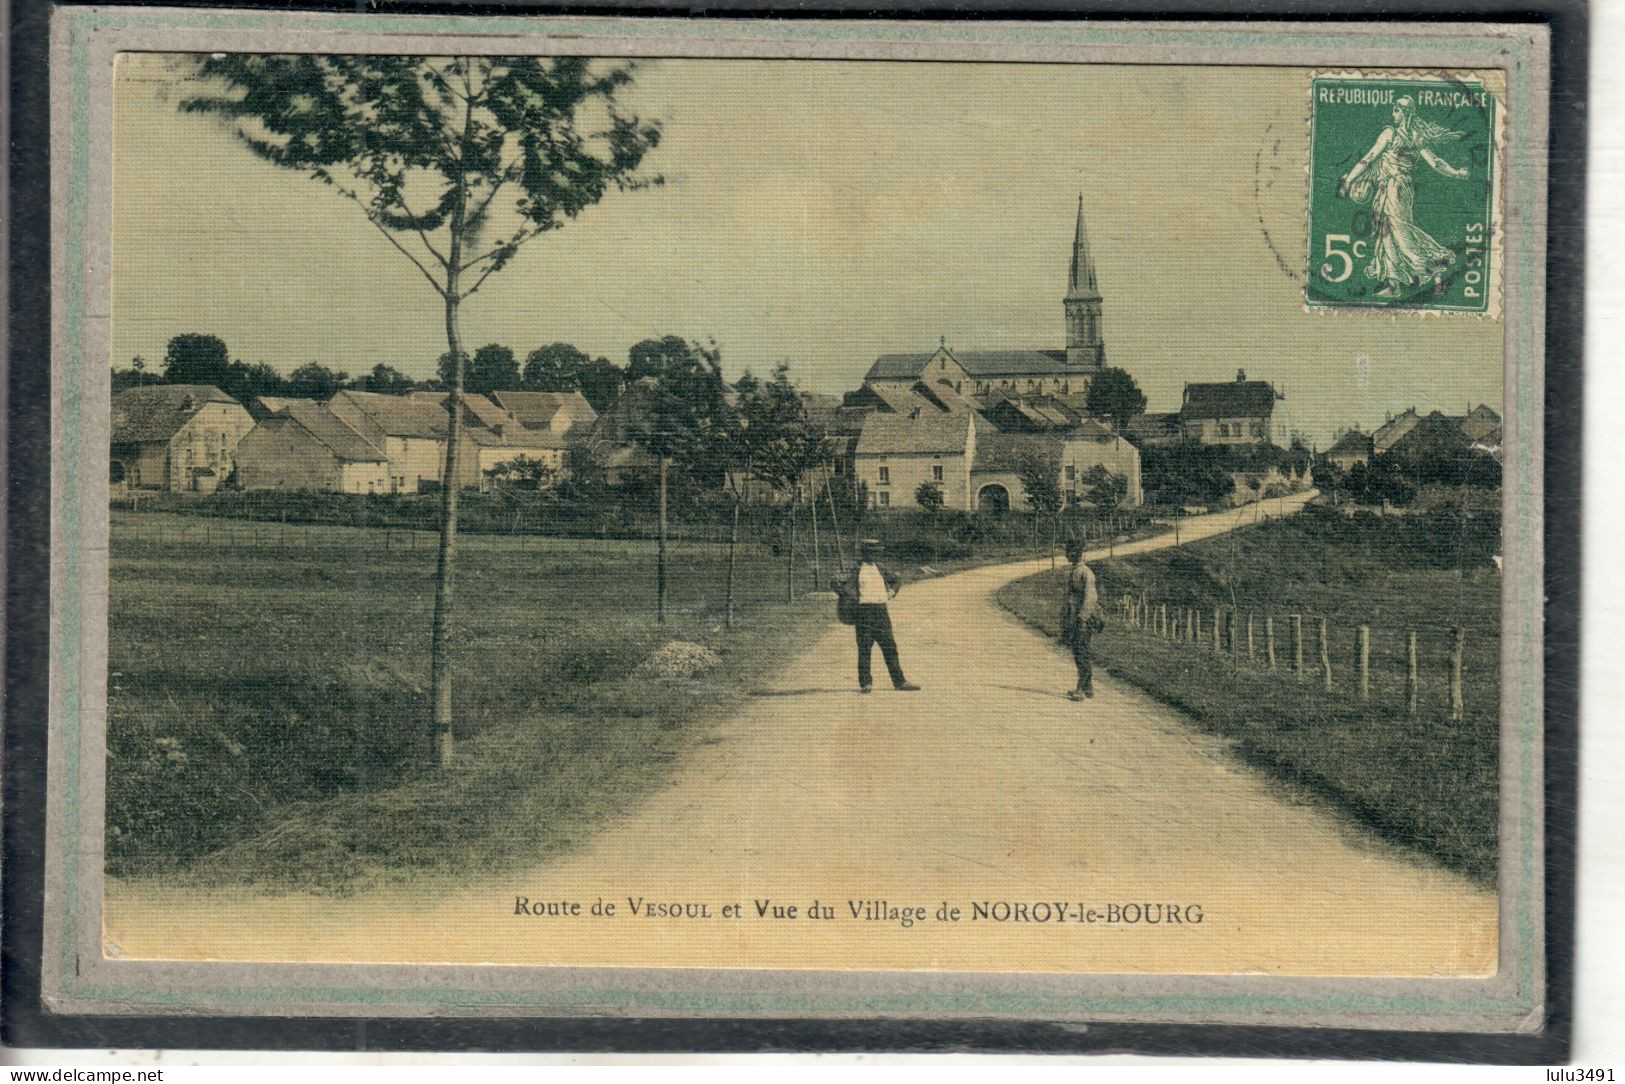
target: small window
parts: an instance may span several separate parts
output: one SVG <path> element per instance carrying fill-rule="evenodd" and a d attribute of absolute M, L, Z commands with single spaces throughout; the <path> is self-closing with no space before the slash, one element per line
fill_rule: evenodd
<path fill-rule="evenodd" d="M 1065 474 L 1066 480 L 1070 482 L 1076 480 L 1076 469 L 1075 465 L 1068 465 L 1065 469 Z"/>
<path fill-rule="evenodd" d="M 880 507 L 889 507 L 889 492 L 881 492 L 877 494 L 877 502 Z"/>
<path fill-rule="evenodd" d="M 943 466 L 939 464 L 933 466 L 933 480 L 939 482 L 943 480 L 944 476 Z"/>
<path fill-rule="evenodd" d="M 885 466 L 881 466 L 878 470 L 878 480 L 880 484 L 889 484 L 889 467 Z"/>

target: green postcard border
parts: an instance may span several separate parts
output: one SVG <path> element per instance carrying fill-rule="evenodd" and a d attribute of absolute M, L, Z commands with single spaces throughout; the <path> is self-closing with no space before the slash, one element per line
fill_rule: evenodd
<path fill-rule="evenodd" d="M 1543 879 L 1538 879 L 1543 815 L 1539 752 L 1542 739 L 1540 571 L 1509 581 L 1507 629 L 1519 631 L 1517 701 L 1503 697 L 1503 714 L 1512 713 L 1523 772 L 1501 801 L 1518 801 L 1520 894 L 1500 901 L 1511 913 L 1510 989 L 1499 992 L 1477 980 L 1460 980 L 1462 993 L 1387 996 L 1358 993 L 1114 995 L 932 990 L 868 995 L 647 990 L 605 984 L 567 989 L 504 990 L 472 985 L 418 985 L 157 987 L 83 981 L 78 972 L 79 858 L 73 845 L 82 830 L 80 674 L 83 561 L 81 493 L 84 349 L 91 148 L 105 135 L 92 131 L 87 37 L 105 31 L 282 29 L 290 16 L 249 12 L 75 8 L 58 13 L 71 77 L 71 107 L 56 146 L 68 150 L 63 341 L 56 345 L 53 521 L 70 544 L 57 546 L 53 576 L 59 590 L 51 621 L 53 760 L 64 768 L 60 797 L 53 807 L 61 865 L 55 962 L 58 980 L 46 996 L 85 1012 L 90 1006 L 180 1010 L 219 1005 L 286 1016 L 290 1006 L 418 1007 L 452 1013 L 486 1010 L 639 1013 L 675 1015 L 884 1015 L 1144 1018 L 1143 1014 L 1181 1014 L 1188 1022 L 1225 1014 L 1251 1014 L 1289 1024 L 1307 1015 L 1386 1017 L 1491 1015 L 1523 1019 L 1541 1009 Z M 818 21 L 658 20 L 599 18 L 301 14 L 293 17 L 327 29 L 372 34 L 564 34 L 614 38 L 713 39 L 720 24 L 731 39 L 767 42 L 930 42 L 943 44 L 1348 49 L 1350 37 L 1301 25 L 1245 31 L 1225 27 L 988 23 L 823 23 Z M 1507 334 L 1505 357 L 1518 360 L 1505 387 L 1503 408 L 1517 407 L 1539 433 L 1539 359 L 1544 293 L 1543 230 L 1521 228 L 1503 254 L 1504 268 L 1516 279 L 1517 337 Z M 1530 38 L 1382 33 L 1375 27 L 1359 44 L 1424 59 L 1447 48 L 1456 67 L 1506 67 L 1510 116 L 1544 118 L 1544 87 L 1538 93 L 1527 66 L 1535 51 Z M 1540 486 L 1524 486 L 1504 492 L 1505 523 L 1523 536 L 1524 552 L 1539 553 Z M 1510 154 L 1502 176 L 1517 175 L 1521 194 L 1540 185 L 1542 157 Z M 1510 450 L 1522 479 L 1539 479 L 1538 440 L 1522 439 Z"/>

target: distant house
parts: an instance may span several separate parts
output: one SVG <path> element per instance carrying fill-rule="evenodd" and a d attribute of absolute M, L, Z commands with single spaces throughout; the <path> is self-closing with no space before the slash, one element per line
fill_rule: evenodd
<path fill-rule="evenodd" d="M 940 487 L 945 508 L 984 511 L 1024 510 L 1030 506 L 1020 479 L 1020 466 L 1031 456 L 1052 463 L 1059 489 L 1068 501 L 1088 501 L 1085 475 L 1096 465 L 1126 479 L 1125 505 L 1142 503 L 1139 453 L 1129 442 L 1098 423 L 1088 422 L 1070 429 L 1041 433 L 1004 433 L 976 413 L 925 413 L 898 415 L 875 412 L 865 420 L 855 451 L 855 474 L 866 489 L 871 508 L 916 508 L 916 494 L 922 483 Z"/>
<path fill-rule="evenodd" d="M 133 488 L 174 491 L 211 492 L 234 472 L 236 447 L 255 422 L 241 404 L 215 387 L 204 385 L 150 385 L 120 391 L 111 402 L 111 482 Z"/>
<path fill-rule="evenodd" d="M 1084 392 L 1098 369 L 1086 363 L 1068 362 L 1068 350 L 951 350 L 944 345 L 934 352 L 879 355 L 865 376 L 866 383 L 911 385 L 919 381 L 944 382 L 960 395 L 979 395 L 997 391 L 1034 394 Z"/>
<path fill-rule="evenodd" d="M 1288 439 L 1285 425 L 1276 419 L 1277 391 L 1266 381 L 1248 380 L 1244 370 L 1238 370 L 1235 381 L 1222 383 L 1192 383 L 1186 385 L 1180 415 L 1181 427 L 1186 438 L 1212 445 L 1233 445 L 1274 443 L 1284 447 Z"/>
<path fill-rule="evenodd" d="M 1401 438 L 1389 448 L 1387 454 L 1400 469 L 1415 474 L 1443 473 L 1449 477 L 1449 465 L 1467 463 L 1475 453 L 1473 449 L 1474 441 L 1463 430 L 1459 419 L 1435 411 L 1416 420 Z"/>
<path fill-rule="evenodd" d="M 1500 434 L 1502 426 L 1501 415 L 1486 405 L 1480 404 L 1463 416 L 1447 416 L 1436 410 L 1425 416 L 1419 415 L 1413 406 L 1399 415 L 1391 417 L 1372 434 L 1373 454 L 1385 454 L 1406 438 L 1425 418 L 1442 419 L 1457 428 L 1473 443 Z"/>
<path fill-rule="evenodd" d="M 937 485 L 942 491 L 945 508 L 972 509 L 974 498 L 970 474 L 979 438 L 997 431 L 978 414 L 936 412 L 901 415 L 876 411 L 865 418 L 854 451 L 854 471 L 860 485 L 865 486 L 871 508 L 918 507 L 915 495 L 921 484 Z"/>
<path fill-rule="evenodd" d="M 527 430 L 548 432 L 562 439 L 579 427 L 589 426 L 597 419 L 597 412 L 579 391 L 558 392 L 499 391 L 492 393 L 491 398 L 498 406 L 512 414 Z"/>
<path fill-rule="evenodd" d="M 1420 418 L 1414 408 L 1410 408 L 1396 417 L 1391 417 L 1372 433 L 1373 454 L 1384 454 L 1415 427 Z"/>
<path fill-rule="evenodd" d="M 1460 419 L 1459 423 L 1464 433 L 1473 441 L 1480 441 L 1493 435 L 1497 438 L 1495 444 L 1499 444 L 1498 436 L 1502 427 L 1502 418 L 1498 413 L 1486 405 L 1481 404 Z"/>
<path fill-rule="evenodd" d="M 384 450 L 389 469 L 389 493 L 417 493 L 425 482 L 435 486 L 442 480 L 450 417 L 437 397 L 445 393 L 431 393 L 428 398 L 346 390 L 337 393 L 326 403 L 331 412 L 371 444 Z M 465 487 L 477 487 L 481 481 L 475 443 L 466 430 L 459 456 L 459 483 Z"/>
<path fill-rule="evenodd" d="M 1128 440 L 1093 421 L 1069 430 L 1041 433 L 994 433 L 985 435 L 978 443 L 972 466 L 971 479 L 977 510 L 1030 510 L 1030 502 L 1020 479 L 1022 463 L 1034 458 L 1044 461 L 1054 472 L 1065 504 L 1090 503 L 1086 475 L 1097 466 L 1125 480 L 1125 494 L 1121 504 L 1131 507 L 1144 503 L 1139 452 Z"/>
<path fill-rule="evenodd" d="M 493 470 L 522 458 L 545 465 L 556 480 L 564 476 L 568 468 L 571 426 L 562 423 L 556 431 L 550 424 L 528 427 L 515 411 L 482 394 L 464 394 L 463 433 L 472 448 L 478 484 L 486 485 Z M 410 398 L 430 404 L 443 413 L 448 409 L 449 393 L 434 391 L 410 392 Z M 572 415 L 555 408 L 549 415 L 564 422 Z M 566 393 L 578 400 L 589 414 L 592 410 L 577 393 Z M 540 412 L 532 411 L 533 418 Z"/>
<path fill-rule="evenodd" d="M 243 438 L 238 448 L 238 485 L 245 490 L 325 491 L 347 493 L 390 493 L 390 469 L 385 449 L 370 442 L 323 404 L 308 400 L 269 401 L 263 397 L 256 402 L 261 406 L 275 405 L 276 411 L 267 415 Z"/>
<path fill-rule="evenodd" d="M 1365 464 L 1370 462 L 1373 451 L 1373 438 L 1356 429 L 1350 431 L 1339 438 L 1325 454 L 1327 459 L 1341 470 L 1346 471 L 1350 469 L 1356 464 Z"/>
<path fill-rule="evenodd" d="M 658 458 L 648 451 L 642 442 L 642 436 L 652 424 L 656 404 L 657 388 L 653 378 L 643 378 L 626 386 L 618 397 L 587 426 L 579 438 L 584 457 L 584 465 L 590 463 L 605 483 L 614 486 L 626 484 L 640 478 L 653 477 L 659 466 Z"/>

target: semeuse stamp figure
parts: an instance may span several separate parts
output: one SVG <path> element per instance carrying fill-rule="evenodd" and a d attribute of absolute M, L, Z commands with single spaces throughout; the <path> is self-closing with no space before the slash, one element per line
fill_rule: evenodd
<path fill-rule="evenodd" d="M 1377 297 L 1399 297 L 1401 289 L 1431 282 L 1439 284 L 1443 275 L 1456 261 L 1456 256 L 1415 223 L 1413 174 L 1419 159 L 1444 177 L 1466 179 L 1469 170 L 1450 165 L 1434 153 L 1429 144 L 1460 140 L 1462 134 L 1416 116 L 1415 99 L 1405 95 L 1396 100 L 1392 113 L 1393 125 L 1384 128 L 1363 158 L 1343 178 L 1339 191 L 1359 203 L 1372 203 L 1372 257 L 1363 270 L 1364 277 L 1381 281 Z"/>
<path fill-rule="evenodd" d="M 1308 250 L 1305 301 L 1310 308 L 1363 308 L 1499 314 L 1499 246 L 1497 205 L 1499 98 L 1477 75 L 1393 75 L 1353 72 L 1311 78 Z"/>

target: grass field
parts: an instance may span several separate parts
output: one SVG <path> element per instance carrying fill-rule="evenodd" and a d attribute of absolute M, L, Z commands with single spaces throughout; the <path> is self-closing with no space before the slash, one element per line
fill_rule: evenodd
<path fill-rule="evenodd" d="M 1363 825 L 1489 885 L 1495 881 L 1498 802 L 1500 578 L 1489 559 L 1499 540 L 1494 516 L 1351 520 L 1312 511 L 1304 516 L 1262 524 L 1190 546 L 1096 565 L 1108 628 L 1094 640 L 1097 659 L 1110 671 L 1189 714 L 1202 727 L 1231 739 L 1240 757 L 1339 807 Z M 1122 593 L 1143 593 L 1152 605 L 1203 610 L 1204 643 L 1172 642 L 1124 623 L 1115 605 Z M 1046 573 L 1013 583 L 1000 593 L 1000 603 L 1036 627 L 1055 634 L 1063 573 Z M 1447 682 L 1452 625 L 1467 629 L 1463 653 L 1463 719 L 1450 720 Z M 1371 700 L 1361 701 L 1355 684 L 1355 629 L 1371 626 Z M 1417 718 L 1410 718 L 1406 700 L 1407 633 L 1417 631 L 1421 694 Z M 1216 654 L 1211 645 L 1213 606 L 1235 609 L 1237 637 Z M 1319 662 L 1319 618 L 1328 619 L 1334 690 L 1325 692 Z M 1303 615 L 1305 671 L 1292 673 L 1291 614 Z M 1274 616 L 1279 670 L 1271 673 L 1264 659 L 1264 616 Z M 1247 658 L 1245 621 L 1253 615 L 1255 656 Z"/>
<path fill-rule="evenodd" d="M 673 546 L 668 622 L 656 625 L 654 548 L 651 542 L 487 537 L 465 539 L 457 579 L 455 682 L 458 758 L 449 772 L 429 767 L 427 661 L 435 559 L 434 538 L 337 527 L 205 522 L 194 518 L 115 512 L 112 531 L 107 839 L 108 871 L 343 890 L 363 880 L 428 870 L 454 873 L 537 859 L 566 847 L 637 799 L 744 689 L 826 617 L 827 604 L 785 602 L 785 564 L 758 546 L 741 546 L 734 631 L 722 629 L 724 547 L 698 544 Z M 635 673 L 639 664 L 669 639 L 701 642 L 720 653 L 719 666 L 694 680 L 672 681 Z"/>

